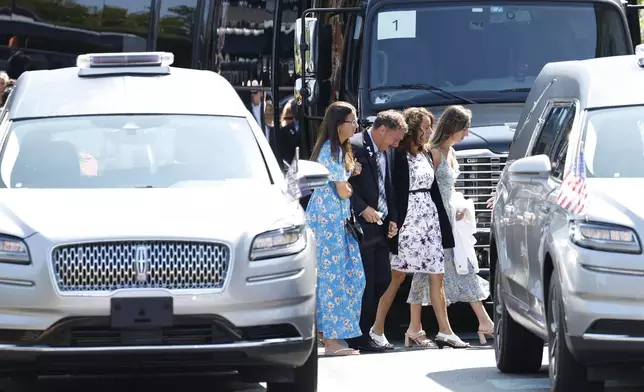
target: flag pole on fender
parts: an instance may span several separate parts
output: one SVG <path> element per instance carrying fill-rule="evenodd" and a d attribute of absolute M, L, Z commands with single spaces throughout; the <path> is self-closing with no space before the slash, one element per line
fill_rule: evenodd
<path fill-rule="evenodd" d="M 289 192 L 294 198 L 298 199 L 302 197 L 302 192 L 299 183 L 297 173 L 298 173 L 299 157 L 299 147 L 296 147 L 293 161 L 288 165 L 288 169 L 285 176 L 287 183 L 287 188 Z"/>
<path fill-rule="evenodd" d="M 576 215 L 585 215 L 588 208 L 588 194 L 586 182 L 584 151 L 584 146 L 582 141 L 580 144 L 571 166 L 565 169 L 562 183 L 559 194 L 557 197 L 557 203 L 565 210 Z"/>

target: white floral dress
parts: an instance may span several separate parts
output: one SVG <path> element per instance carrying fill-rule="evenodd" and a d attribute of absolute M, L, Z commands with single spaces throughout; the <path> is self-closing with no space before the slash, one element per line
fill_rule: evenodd
<path fill-rule="evenodd" d="M 423 274 L 444 274 L 444 254 L 437 210 L 429 192 L 434 180 L 434 172 L 430 163 L 423 153 L 412 155 L 408 153 L 407 158 L 409 169 L 409 179 L 410 189 L 407 214 L 399 232 L 398 255 L 390 254 L 390 263 L 393 270 Z"/>
<path fill-rule="evenodd" d="M 454 252 L 451 248 L 445 250 L 444 291 L 447 305 L 458 302 L 472 303 L 485 300 L 490 294 L 488 282 L 476 274 L 470 264 L 468 274 L 461 275 L 457 273 L 454 258 Z M 460 174 L 459 166 L 452 168 L 445 157 L 441 155 L 441 160 L 436 169 L 436 179 L 440 191 L 441 197 L 452 226 L 454 225 L 454 209 L 452 203 L 452 196 L 456 180 Z M 408 303 L 430 305 L 429 290 L 429 280 L 421 274 L 414 274 L 408 299 Z M 453 148 L 450 155 L 455 155 Z"/>

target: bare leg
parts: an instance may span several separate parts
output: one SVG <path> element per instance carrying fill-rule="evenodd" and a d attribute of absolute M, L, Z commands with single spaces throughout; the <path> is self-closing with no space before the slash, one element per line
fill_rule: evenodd
<path fill-rule="evenodd" d="M 392 270 L 392 279 L 385 293 L 380 297 L 377 310 L 375 321 L 372 329 L 375 334 L 380 335 L 384 335 L 385 322 L 388 311 L 389 311 L 401 284 L 405 281 L 406 274 L 403 272 Z"/>
<path fill-rule="evenodd" d="M 447 335 L 452 335 L 453 331 L 449 322 L 445 297 L 444 290 L 443 274 L 429 274 L 430 286 L 430 298 L 437 320 L 439 328 L 439 333 Z"/>
<path fill-rule="evenodd" d="M 422 314 L 422 304 L 410 304 L 410 324 L 408 328 L 408 331 L 416 333 L 422 330 L 421 316 Z"/>
<path fill-rule="evenodd" d="M 487 332 L 493 330 L 494 324 L 484 307 L 483 303 L 479 301 L 480 302 L 474 302 L 470 304 L 477 317 L 479 324 L 479 331 Z"/>

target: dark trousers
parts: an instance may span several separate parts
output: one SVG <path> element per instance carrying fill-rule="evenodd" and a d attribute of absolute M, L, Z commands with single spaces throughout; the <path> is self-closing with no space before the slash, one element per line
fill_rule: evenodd
<path fill-rule="evenodd" d="M 389 259 L 389 247 L 383 235 L 382 240 L 368 245 L 360 247 L 360 251 L 365 275 L 366 284 L 362 299 L 362 303 L 360 319 L 360 326 L 362 333 L 361 337 L 346 340 L 351 345 L 363 344 L 369 336 L 369 331 L 374 323 L 379 300 L 386 290 L 391 280 L 391 269 Z"/>

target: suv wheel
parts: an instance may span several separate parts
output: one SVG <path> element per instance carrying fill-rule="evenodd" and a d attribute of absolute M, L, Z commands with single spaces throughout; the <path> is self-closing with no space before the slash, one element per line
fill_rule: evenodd
<path fill-rule="evenodd" d="M 549 356 L 549 374 L 552 385 L 551 392 L 568 392 L 574 390 L 582 390 L 585 392 L 596 392 L 603 391 L 604 383 L 600 381 L 588 381 L 586 368 L 575 359 L 568 348 L 565 337 L 564 316 L 563 302 L 562 302 L 559 279 L 557 273 L 553 272 L 550 282 L 547 311 L 547 315 L 549 346 L 548 348 Z"/>
<path fill-rule="evenodd" d="M 302 366 L 295 369 L 293 381 L 290 383 L 267 383 L 267 392 L 317 392 L 318 370 L 318 351 L 317 344 L 314 344 L 311 353 L 306 361 Z"/>
<path fill-rule="evenodd" d="M 494 310 L 495 336 L 494 343 L 496 362 L 497 367 L 501 372 L 508 373 L 533 373 L 539 371 L 542 365 L 544 341 L 514 321 L 510 316 L 503 302 L 501 291 L 501 273 L 498 262 L 495 269 L 494 282 L 494 292 L 493 296 Z"/>

